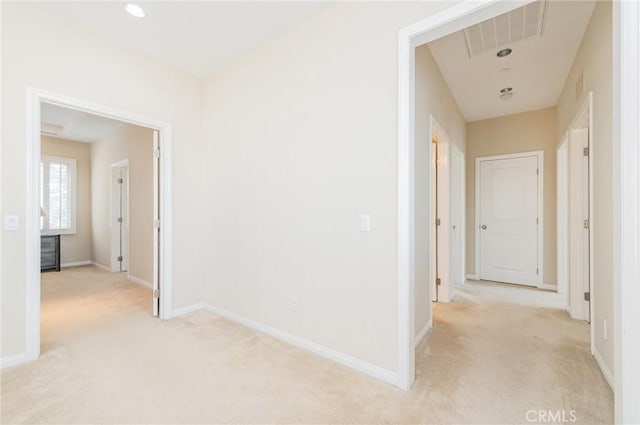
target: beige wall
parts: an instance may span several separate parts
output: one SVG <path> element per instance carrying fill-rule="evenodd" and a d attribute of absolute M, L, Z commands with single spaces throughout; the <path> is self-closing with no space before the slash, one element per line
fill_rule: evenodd
<path fill-rule="evenodd" d="M 115 46 L 72 25 L 55 20 L 25 2 L 2 2 L 2 126 L 2 181 L 12 184 L 2 184 L 2 213 L 19 215 L 21 226 L 18 232 L 2 232 L 1 309 L 1 356 L 17 355 L 25 351 L 26 239 L 25 227 L 26 157 L 26 87 L 31 86 L 172 124 L 173 156 L 173 278 L 173 307 L 177 308 L 201 302 L 205 265 L 202 255 L 206 239 L 202 237 L 205 214 L 202 197 L 203 167 L 201 124 L 202 85 L 200 80 L 120 47 Z"/>
<path fill-rule="evenodd" d="M 415 264 L 415 327 L 416 333 L 420 332 L 430 319 L 432 303 L 428 292 L 430 283 L 430 255 L 431 227 L 428 220 L 429 197 L 431 181 L 431 176 L 429 172 L 429 159 L 431 146 L 430 119 L 432 114 L 456 144 L 464 153 L 466 136 L 466 123 L 427 45 L 416 48 L 415 64 L 416 68 L 415 81 L 416 92 L 415 97 L 415 150 L 414 154 L 415 164 Z"/>
<path fill-rule="evenodd" d="M 116 134 L 91 145 L 92 175 L 92 209 L 93 213 L 92 234 L 92 243 L 93 261 L 110 268 L 111 230 L 111 182 L 112 164 L 127 159 L 129 164 L 129 258 L 128 271 L 130 275 L 152 283 L 153 275 L 153 174 L 153 131 L 146 128 L 125 124 Z"/>
<path fill-rule="evenodd" d="M 201 237 L 207 241 L 207 281 L 205 301 L 235 313 L 336 350 L 393 372 L 397 370 L 398 337 L 397 332 L 397 68 L 398 30 L 453 4 L 442 2 L 344 2 L 329 6 L 305 22 L 224 68 L 205 82 L 204 117 L 207 166 L 206 190 L 207 230 Z M 360 214 L 371 214 L 371 232 L 360 232 Z M 291 307 L 293 297 L 299 302 L 297 311 Z"/>
<path fill-rule="evenodd" d="M 557 141 L 566 132 L 577 111 L 582 99 L 576 101 L 575 92 L 576 82 L 580 74 L 584 72 L 585 92 L 593 91 L 593 145 L 591 151 L 593 157 L 594 205 L 593 228 L 594 248 L 593 281 L 594 300 L 595 346 L 602 356 L 610 371 L 614 372 L 613 339 L 613 251 L 613 197 L 612 141 L 613 136 L 612 121 L 612 90 L 612 4 L 607 1 L 598 1 L 596 5 L 558 104 L 557 111 L 558 122 Z M 607 320 L 608 340 L 603 339 L 604 320 Z"/>
<path fill-rule="evenodd" d="M 71 141 L 43 136 L 41 140 L 41 155 L 55 156 L 76 159 L 76 234 L 61 235 L 60 239 L 61 251 L 61 264 L 87 261 L 91 260 L 91 165 L 90 144 Z"/>
<path fill-rule="evenodd" d="M 556 285 L 556 268 L 557 262 L 556 247 L 556 166 L 557 128 L 555 107 L 467 123 L 466 183 L 466 272 L 473 275 L 475 271 L 475 161 L 476 157 L 540 150 L 544 150 L 544 188 L 543 247 L 544 253 L 543 262 L 543 283 Z"/>

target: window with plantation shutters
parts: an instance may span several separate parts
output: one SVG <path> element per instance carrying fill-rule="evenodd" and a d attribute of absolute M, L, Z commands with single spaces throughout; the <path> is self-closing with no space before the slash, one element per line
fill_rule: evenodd
<path fill-rule="evenodd" d="M 40 226 L 42 235 L 65 234 L 72 234 L 76 232 L 76 213 L 75 208 L 76 186 L 76 159 L 43 156 L 40 165 L 40 184 L 41 190 L 40 195 L 41 209 Z"/>

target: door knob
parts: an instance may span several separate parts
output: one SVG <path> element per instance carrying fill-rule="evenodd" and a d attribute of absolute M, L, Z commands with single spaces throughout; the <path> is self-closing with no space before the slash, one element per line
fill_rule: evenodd
<path fill-rule="evenodd" d="M 488 228 L 487 227 L 486 225 L 482 225 L 481 228 L 482 229 L 484 230 Z"/>

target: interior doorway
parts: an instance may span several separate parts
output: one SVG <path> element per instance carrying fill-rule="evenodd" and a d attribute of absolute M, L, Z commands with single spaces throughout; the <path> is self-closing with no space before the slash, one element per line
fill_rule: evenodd
<path fill-rule="evenodd" d="M 25 227 L 27 238 L 27 250 L 26 321 L 27 361 L 36 359 L 40 356 L 41 308 L 40 250 L 41 244 L 40 172 L 41 150 L 41 119 L 43 105 L 51 105 L 90 115 L 97 118 L 117 121 L 125 124 L 147 129 L 153 133 L 153 149 L 149 149 L 146 162 L 153 167 L 154 180 L 149 179 L 149 191 L 153 191 L 153 208 L 154 216 L 149 215 L 146 220 L 153 236 L 149 236 L 154 242 L 151 278 L 154 291 L 150 296 L 152 303 L 148 312 L 165 320 L 172 316 L 171 306 L 172 284 L 171 274 L 172 254 L 171 244 L 172 206 L 171 164 L 172 156 L 170 124 L 134 115 L 111 108 L 64 96 L 29 88 L 27 92 L 27 147 L 28 173 L 27 196 L 27 216 Z M 108 200 L 110 194 L 110 182 L 104 190 Z M 108 216 L 112 215 L 109 206 L 101 210 Z M 109 270 L 110 263 L 106 260 L 104 269 Z M 130 260 L 126 267 L 131 268 Z M 108 176 L 105 181 L 111 182 Z M 111 237 L 107 234 L 107 241 Z"/>

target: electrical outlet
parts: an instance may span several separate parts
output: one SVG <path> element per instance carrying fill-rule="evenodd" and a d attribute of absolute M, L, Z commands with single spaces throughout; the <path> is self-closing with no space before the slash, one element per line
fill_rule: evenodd
<path fill-rule="evenodd" d="M 298 312 L 299 308 L 299 302 L 297 298 L 296 297 L 292 297 L 291 300 L 291 309 L 294 313 Z"/>
<path fill-rule="evenodd" d="M 608 340 L 608 334 L 607 319 L 603 319 L 603 338 L 605 341 Z"/>

